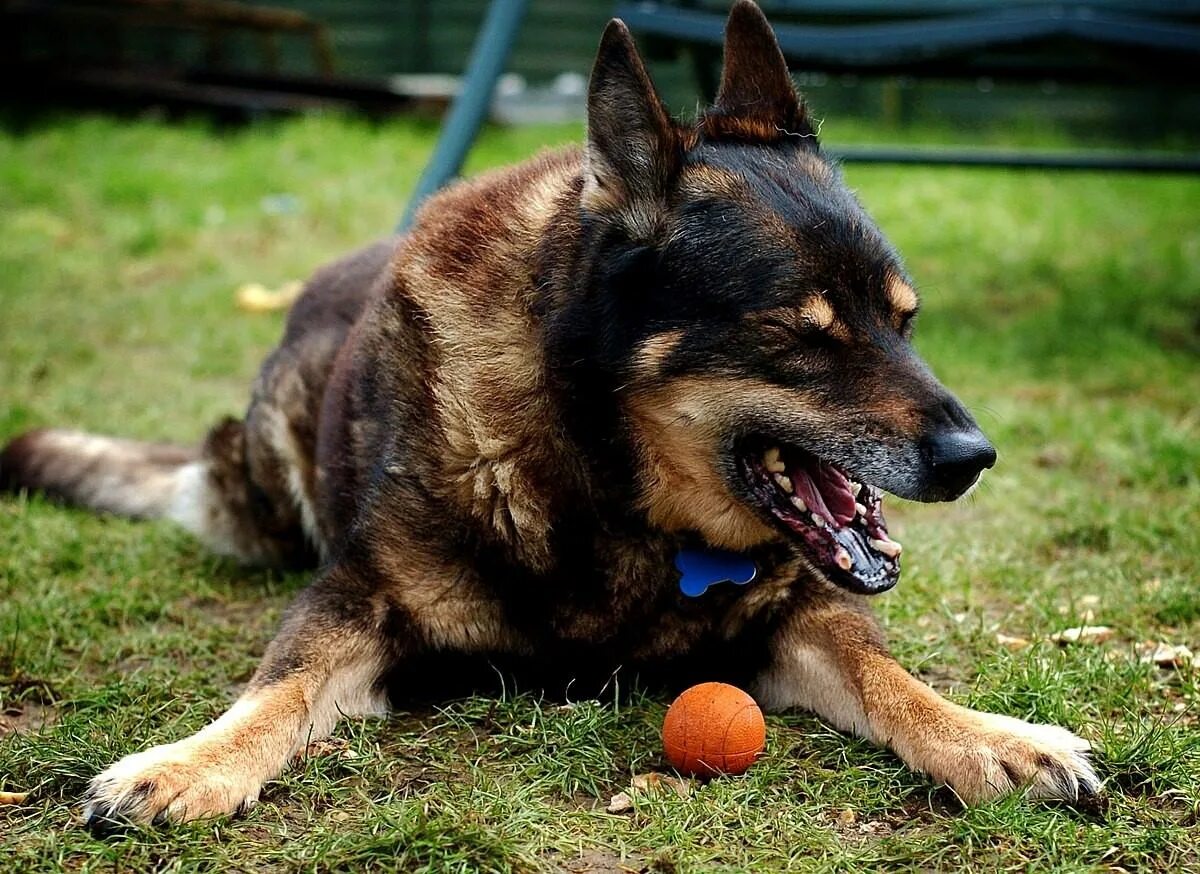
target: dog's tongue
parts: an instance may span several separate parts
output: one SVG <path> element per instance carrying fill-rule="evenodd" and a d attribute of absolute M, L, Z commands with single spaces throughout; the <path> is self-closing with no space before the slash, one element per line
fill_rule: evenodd
<path fill-rule="evenodd" d="M 843 527 L 856 517 L 855 498 L 844 475 L 824 461 L 816 461 L 809 465 L 796 468 L 790 475 L 795 493 L 811 511 L 820 515 L 836 527 Z"/>

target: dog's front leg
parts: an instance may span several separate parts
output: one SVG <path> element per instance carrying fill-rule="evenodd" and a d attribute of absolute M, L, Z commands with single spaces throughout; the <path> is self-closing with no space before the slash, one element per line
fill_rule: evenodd
<path fill-rule="evenodd" d="M 243 695 L 222 716 L 189 738 L 125 757 L 91 780 L 85 801 L 84 820 L 94 831 L 103 832 L 129 823 L 178 822 L 233 813 L 256 801 L 263 783 L 274 778 L 307 743 L 328 734 L 340 716 L 384 712 L 385 704 L 376 683 L 388 660 L 368 599 L 356 604 L 353 587 L 343 586 L 336 569 L 317 582 L 297 599 Z"/>
<path fill-rule="evenodd" d="M 758 699 L 770 709 L 801 707 L 812 711 L 839 728 L 890 748 L 908 765 L 951 787 L 965 803 L 980 803 L 1027 785 L 1032 795 L 1087 803 L 1099 793 L 1100 781 L 1087 759 L 1088 742 L 1060 727 L 1030 723 L 1007 716 L 975 711 L 948 701 L 905 671 L 889 654 L 876 621 L 861 599 L 836 593 L 800 608 L 772 641 L 772 665 L 758 677 Z"/>

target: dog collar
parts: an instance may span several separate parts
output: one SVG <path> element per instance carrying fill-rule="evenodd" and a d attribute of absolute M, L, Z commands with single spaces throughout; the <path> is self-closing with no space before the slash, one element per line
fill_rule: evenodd
<path fill-rule="evenodd" d="M 754 561 L 739 553 L 720 549 L 693 549 L 685 548 L 679 550 L 675 558 L 675 567 L 680 572 L 679 587 L 683 594 L 690 597 L 699 597 L 712 585 L 728 582 L 737 585 L 745 585 L 754 580 L 758 572 L 758 568 Z"/>

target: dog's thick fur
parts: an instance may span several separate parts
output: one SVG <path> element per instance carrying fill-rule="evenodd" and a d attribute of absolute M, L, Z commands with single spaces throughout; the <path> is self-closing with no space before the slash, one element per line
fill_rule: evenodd
<path fill-rule="evenodd" d="M 296 600 L 245 693 L 223 716 L 190 738 L 124 758 L 92 780 L 84 815 L 93 826 L 226 815 L 250 804 L 306 743 L 329 732 L 340 716 L 383 712 L 394 699 L 449 692 L 449 677 L 488 664 L 550 689 L 602 680 L 618 669 L 675 686 L 711 678 L 743 684 L 768 708 L 808 708 L 839 728 L 891 748 L 902 759 L 975 803 L 1026 785 L 1039 795 L 1079 800 L 1099 791 L 1085 742 L 1066 730 L 969 710 L 941 698 L 894 662 L 864 599 L 833 585 L 731 484 L 730 443 L 750 432 L 778 433 L 888 491 L 927 501 L 957 497 L 970 483 L 944 481 L 921 446 L 945 428 L 981 437 L 967 413 L 924 367 L 907 342 L 917 299 L 898 259 L 823 155 L 767 22 L 753 3 L 741 0 L 731 12 L 719 99 L 692 126 L 675 123 L 662 107 L 625 26 L 614 20 L 604 34 L 590 85 L 588 143 L 456 185 L 431 200 L 408 237 L 367 248 L 317 273 L 290 315 L 285 338 L 261 371 L 245 421 L 219 424 L 197 451 L 47 429 L 20 436 L 0 455 L 0 475 L 9 489 L 34 489 L 103 511 L 176 520 L 217 550 L 253 563 L 323 563 L 318 579 Z M 672 558 L 683 545 L 741 550 L 758 562 L 760 577 L 748 587 L 719 586 L 695 600 L 680 593 Z"/>

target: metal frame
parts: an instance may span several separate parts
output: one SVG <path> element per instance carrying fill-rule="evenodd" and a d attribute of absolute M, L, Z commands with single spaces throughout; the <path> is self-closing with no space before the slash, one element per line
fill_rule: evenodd
<path fill-rule="evenodd" d="M 1095 42 L 1194 55 L 1200 71 L 1200 28 L 1154 17 L 1178 3 L 1190 11 L 1194 0 L 1151 3 L 1144 18 L 1068 0 L 1066 4 L 1044 7 L 985 8 L 958 15 L 910 21 L 864 23 L 841 26 L 781 24 L 775 29 L 786 57 L 823 68 L 870 70 L 876 72 L 937 72 L 940 61 L 963 51 L 1053 36 L 1067 36 Z M 460 91 L 444 123 L 439 139 L 395 231 L 406 232 L 423 201 L 457 176 L 487 114 L 491 98 L 520 30 L 530 0 L 492 0 L 474 45 Z M 1200 172 L 1200 155 L 1130 155 L 1118 153 L 1042 153 L 986 150 L 916 149 L 872 146 L 834 150 L 834 156 L 845 162 L 1191 173 Z M 693 46 L 722 44 L 723 18 L 710 13 L 649 2 L 624 2 L 616 10 L 631 28 Z M 961 8 L 957 2 L 944 2 L 945 9 Z"/>
<path fill-rule="evenodd" d="M 1091 42 L 1200 56 L 1200 28 L 1157 17 L 1090 7 L 1050 5 L 1033 7 L 1020 6 L 936 17 L 843 25 L 776 24 L 774 29 L 785 57 L 821 68 L 827 64 L 868 68 L 880 66 L 921 65 L 929 60 L 984 48 L 1052 37 L 1067 37 Z M 699 43 L 720 46 L 723 40 L 724 17 L 713 13 L 649 2 L 626 2 L 618 4 L 617 13 L 631 29 L 686 43 Z"/>
<path fill-rule="evenodd" d="M 826 151 L 833 157 L 845 163 L 985 167 L 1090 171 L 1115 171 L 1149 173 L 1200 173 L 1200 155 L 1184 155 L 1106 152 L 1048 151 L 1038 152 L 990 149 L 920 148 L 875 146 L 833 148 Z"/>
<path fill-rule="evenodd" d="M 396 229 L 400 233 L 409 228 L 417 211 L 424 200 L 457 176 L 486 116 L 497 80 L 503 72 L 528 7 L 528 0 L 492 0 L 484 22 L 474 44 L 461 89 L 445 121 L 433 153 L 416 186 Z"/>

